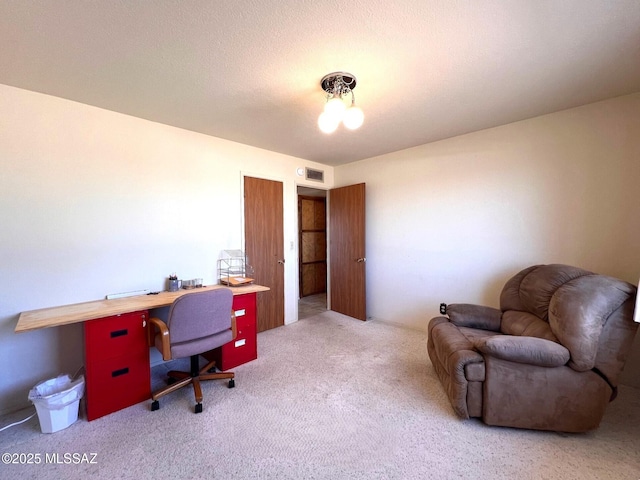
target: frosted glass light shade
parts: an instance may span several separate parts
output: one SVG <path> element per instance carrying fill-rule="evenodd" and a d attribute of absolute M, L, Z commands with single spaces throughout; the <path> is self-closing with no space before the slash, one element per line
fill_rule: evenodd
<path fill-rule="evenodd" d="M 340 118 L 337 118 L 326 112 L 321 113 L 318 119 L 318 125 L 320 129 L 323 133 L 328 133 L 326 134 L 332 133 L 336 130 L 340 122 Z"/>
<path fill-rule="evenodd" d="M 363 124 L 364 116 L 363 111 L 358 107 L 353 105 L 346 110 L 343 118 L 343 122 L 346 128 L 353 130 L 359 128 Z"/>
<path fill-rule="evenodd" d="M 346 105 L 340 97 L 331 98 L 325 105 L 324 111 L 330 115 L 338 119 L 338 123 L 341 119 L 346 109 Z"/>

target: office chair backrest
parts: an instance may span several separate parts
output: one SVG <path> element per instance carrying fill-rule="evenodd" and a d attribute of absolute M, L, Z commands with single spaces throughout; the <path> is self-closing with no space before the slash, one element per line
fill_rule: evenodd
<path fill-rule="evenodd" d="M 171 341 L 172 345 L 200 339 L 222 332 L 231 328 L 231 315 L 233 296 L 231 290 L 224 288 L 186 294 L 175 300 L 170 309 L 167 325 L 171 334 Z"/>

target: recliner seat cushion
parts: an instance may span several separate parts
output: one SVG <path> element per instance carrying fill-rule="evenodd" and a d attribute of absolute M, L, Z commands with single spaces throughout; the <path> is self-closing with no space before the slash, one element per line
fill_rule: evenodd
<path fill-rule="evenodd" d="M 500 330 L 503 334 L 535 337 L 557 342 L 558 340 L 548 323 L 532 314 L 527 312 L 509 310 L 504 312 L 502 316 L 502 320 Z"/>

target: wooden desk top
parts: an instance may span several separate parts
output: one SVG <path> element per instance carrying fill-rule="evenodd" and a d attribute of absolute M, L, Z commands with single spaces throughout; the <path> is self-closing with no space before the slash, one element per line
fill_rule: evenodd
<path fill-rule="evenodd" d="M 15 329 L 16 333 L 51 327 L 77 323 L 99 318 L 171 305 L 175 299 L 185 294 L 221 288 L 230 288 L 223 285 L 215 285 L 200 288 L 187 290 L 183 289 L 175 292 L 164 291 L 154 295 L 142 295 L 113 299 L 106 299 L 61 306 L 27 311 L 21 313 Z M 246 286 L 232 287 L 233 295 L 239 295 L 267 291 L 269 287 L 258 285 L 248 285 Z"/>

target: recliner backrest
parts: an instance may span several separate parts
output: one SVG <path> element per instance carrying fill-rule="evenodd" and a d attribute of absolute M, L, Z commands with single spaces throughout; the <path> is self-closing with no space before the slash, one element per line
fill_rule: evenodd
<path fill-rule="evenodd" d="M 590 272 L 579 268 L 563 265 L 553 264 L 551 265 L 536 265 L 523 270 L 510 279 L 504 286 L 500 299 L 500 303 L 502 311 L 513 310 L 528 312 L 545 321 L 549 321 L 548 313 L 550 301 L 556 290 L 569 281 L 584 275 L 594 275 Z"/>
<path fill-rule="evenodd" d="M 523 319 L 536 326 L 536 330 L 544 333 L 546 327 L 538 321 L 548 322 L 550 333 L 571 352 L 570 366 L 577 371 L 585 371 L 596 367 L 598 362 L 603 363 L 605 370 L 616 370 L 608 367 L 613 360 L 602 354 L 598 357 L 599 347 L 602 333 L 610 317 L 614 316 L 618 328 L 630 319 L 627 304 L 635 299 L 636 287 L 628 283 L 608 276 L 600 275 L 578 268 L 565 265 L 554 264 L 533 266 L 519 272 L 506 283 L 500 298 L 500 305 L 503 312 L 503 324 L 500 329 L 505 333 L 514 334 L 515 324 L 523 323 Z M 607 332 L 606 338 L 610 341 L 617 336 Z M 536 335 L 548 338 L 548 333 Z M 513 314 L 512 311 L 525 313 Z M 535 319 L 526 315 L 534 315 Z"/>

